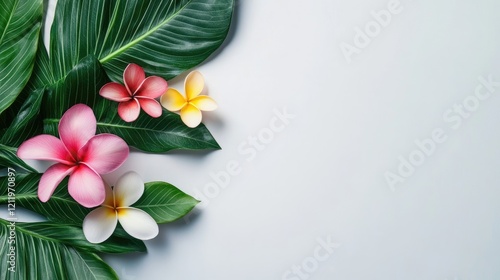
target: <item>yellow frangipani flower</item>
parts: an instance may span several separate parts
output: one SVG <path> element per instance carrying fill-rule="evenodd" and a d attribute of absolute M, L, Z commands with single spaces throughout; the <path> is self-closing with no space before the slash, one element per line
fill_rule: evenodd
<path fill-rule="evenodd" d="M 201 123 L 202 117 L 201 111 L 212 111 L 217 108 L 217 104 L 211 97 L 204 95 L 200 95 L 204 88 L 204 79 L 201 73 L 197 71 L 190 72 L 185 80 L 185 90 L 186 98 L 178 91 L 170 87 L 162 97 L 160 101 L 163 107 L 172 112 L 179 111 L 182 120 L 188 127 L 192 128 L 196 127 Z"/>

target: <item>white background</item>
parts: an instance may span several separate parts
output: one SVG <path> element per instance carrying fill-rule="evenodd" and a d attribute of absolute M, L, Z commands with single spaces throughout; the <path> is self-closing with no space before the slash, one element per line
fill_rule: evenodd
<path fill-rule="evenodd" d="M 401 12 L 392 15 L 391 22 L 348 62 L 340 47 L 343 42 L 354 46 L 355 27 L 363 29 L 374 19 L 370 12 L 386 9 L 391 0 L 272 0 L 238 0 L 233 25 L 225 47 L 198 68 L 205 76 L 210 95 L 219 102 L 219 110 L 204 115 L 204 122 L 224 149 L 208 153 L 175 152 L 164 155 L 153 155 L 134 152 L 123 167 L 106 178 L 111 182 L 128 170 L 137 170 L 146 181 L 164 180 L 204 201 L 189 219 L 161 226 L 159 237 L 147 243 L 149 253 L 104 257 L 123 279 L 208 279 L 212 280 L 317 279 L 331 280 L 386 279 L 486 280 L 500 278 L 500 198 L 500 164 L 500 87 L 488 98 L 482 101 L 458 127 L 443 118 L 443 114 L 473 95 L 481 76 L 500 81 L 500 4 L 493 0 L 460 1 L 400 0 Z M 407 159 L 417 148 L 415 141 L 430 138 L 434 129 L 442 129 L 446 137 L 413 173 L 391 189 L 385 178 L 386 171 L 397 175 L 401 156 Z M 238 162 L 240 173 L 231 177 L 228 186 L 208 189 L 207 185 L 216 183 L 210 174 L 224 172 L 229 161 Z M 283 109 L 296 116 L 280 131 L 269 137 L 269 122 Z M 340 245 L 323 261 L 314 261 L 316 247 L 329 238 Z M 248 138 L 261 135 L 266 141 L 261 150 L 253 149 Z M 183 76 L 169 83 L 182 91 Z M 300 267 L 304 274 L 286 273 L 295 265 Z M 257 152 L 254 158 L 240 150 L 250 148 Z"/>

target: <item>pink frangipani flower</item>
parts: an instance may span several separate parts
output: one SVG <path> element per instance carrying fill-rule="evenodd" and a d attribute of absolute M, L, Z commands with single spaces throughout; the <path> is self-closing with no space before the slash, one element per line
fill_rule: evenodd
<path fill-rule="evenodd" d="M 105 98 L 114 101 L 119 102 L 118 109 L 118 114 L 124 121 L 129 122 L 135 121 L 139 116 L 141 107 L 148 115 L 154 118 L 161 116 L 162 112 L 162 108 L 158 101 L 154 99 L 159 97 L 166 92 L 168 85 L 166 81 L 162 78 L 157 76 L 151 76 L 146 78 L 143 68 L 135 64 L 131 63 L 126 68 L 123 75 L 123 79 L 125 86 L 119 83 L 113 82 L 108 83 L 102 87 L 99 94 Z"/>
<path fill-rule="evenodd" d="M 47 201 L 64 178 L 69 175 L 68 192 L 80 204 L 89 208 L 102 204 L 105 198 L 105 189 L 103 181 L 100 175 L 109 173 L 121 166 L 128 156 L 129 152 L 128 145 L 120 137 L 110 134 L 103 134 L 95 135 L 97 125 L 95 116 L 91 108 L 83 104 L 77 104 L 66 111 L 60 121 L 58 128 L 60 139 L 51 135 L 41 134 L 26 141 L 18 148 L 17 155 L 22 159 L 32 159 L 57 161 L 57 163 L 48 168 L 41 178 L 38 189 L 38 197 L 43 202 Z"/>

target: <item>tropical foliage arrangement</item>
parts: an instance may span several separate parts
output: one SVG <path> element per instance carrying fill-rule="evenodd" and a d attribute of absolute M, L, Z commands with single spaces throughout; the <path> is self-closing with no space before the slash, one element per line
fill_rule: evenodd
<path fill-rule="evenodd" d="M 47 4 L 42 0 L 1 0 L 0 9 L 0 204 L 5 204 L 11 217 L 0 221 L 0 279 L 119 279 L 115 271 L 101 259 L 100 254 L 147 252 L 143 240 L 154 238 L 159 232 L 158 224 L 172 222 L 184 216 L 196 206 L 197 200 L 166 182 L 144 182 L 139 174 L 132 170 L 124 174 L 115 182 L 105 182 L 100 175 L 115 172 L 128 157 L 130 147 L 149 153 L 165 153 L 174 149 L 212 150 L 221 148 L 202 122 L 202 111 L 212 111 L 218 106 L 213 99 L 204 94 L 204 77 L 196 70 L 186 76 L 184 92 L 169 88 L 167 81 L 200 64 L 221 46 L 228 34 L 235 0 L 58 0 L 50 34 L 42 33 Z M 15 207 L 22 207 L 44 216 L 47 222 L 28 223 L 16 222 Z M 47 160 L 54 164 L 41 174 L 23 160 Z M 42 37 L 50 35 L 50 46 L 45 48 Z"/>

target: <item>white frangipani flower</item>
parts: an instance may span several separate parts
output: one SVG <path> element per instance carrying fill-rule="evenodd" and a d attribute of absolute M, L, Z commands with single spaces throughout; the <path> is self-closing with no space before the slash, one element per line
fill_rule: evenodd
<path fill-rule="evenodd" d="M 129 206 L 138 201 L 144 192 L 144 184 L 140 176 L 135 172 L 127 172 L 119 178 L 113 190 L 109 185 L 105 184 L 106 193 L 106 197 L 102 205 L 88 214 L 83 222 L 83 229 L 85 236 L 90 243 L 100 243 L 106 241 L 113 233 L 119 221 L 126 232 L 135 238 L 143 240 L 148 240 L 157 236 L 159 232 L 158 225 L 150 215 L 145 211 Z"/>

